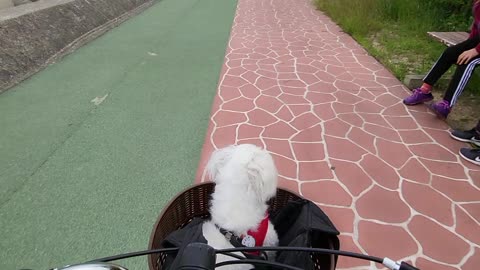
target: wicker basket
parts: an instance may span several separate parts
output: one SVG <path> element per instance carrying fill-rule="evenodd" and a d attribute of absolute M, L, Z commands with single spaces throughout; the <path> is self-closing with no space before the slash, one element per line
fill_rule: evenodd
<path fill-rule="evenodd" d="M 214 183 L 209 182 L 195 185 L 178 194 L 163 210 L 156 222 L 150 237 L 149 245 L 149 249 L 159 249 L 164 238 L 174 231 L 185 226 L 195 217 L 208 218 L 210 215 L 208 211 L 210 199 L 215 187 Z M 301 196 L 284 189 L 278 188 L 276 195 L 270 202 L 270 211 L 274 212 L 286 205 L 288 201 L 302 199 Z M 316 270 L 334 270 L 335 266 L 335 259 L 333 255 L 328 255 L 314 254 L 312 257 Z M 165 261 L 165 254 L 161 253 L 149 255 L 148 262 L 150 270 L 162 270 L 162 266 Z M 333 244 L 329 243 L 315 243 L 314 247 L 323 248 L 332 248 Z"/>

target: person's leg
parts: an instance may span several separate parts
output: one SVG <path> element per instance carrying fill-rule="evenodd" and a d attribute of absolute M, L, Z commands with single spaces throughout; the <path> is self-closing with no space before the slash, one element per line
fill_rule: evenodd
<path fill-rule="evenodd" d="M 447 48 L 442 54 L 425 77 L 423 81 L 425 83 L 419 88 L 414 89 L 412 95 L 408 97 L 403 100 L 404 104 L 409 105 L 414 105 L 419 104 L 433 100 L 433 96 L 430 92 L 432 87 L 440 78 L 452 65 L 456 63 L 459 55 L 466 50 L 473 48 L 478 44 L 478 39 L 469 39 L 465 41 L 453 46 Z"/>
<path fill-rule="evenodd" d="M 458 56 L 468 48 L 473 48 L 475 45 L 475 41 L 470 39 L 465 40 L 465 41 L 453 46 L 447 48 L 438 59 L 423 80 L 423 83 L 421 87 L 414 89 L 412 95 L 404 99 L 403 102 L 406 105 L 415 105 L 433 100 L 433 96 L 431 92 L 433 86 L 440 78 L 453 64 L 457 62 Z"/>
<path fill-rule="evenodd" d="M 469 62 L 468 64 L 464 65 L 457 66 L 457 68 L 444 96 L 444 100 L 448 101 L 451 107 L 453 107 L 467 84 L 477 65 L 480 64 L 480 58 L 478 57 Z"/>
<path fill-rule="evenodd" d="M 452 107 L 455 105 L 459 97 L 465 88 L 473 72 L 478 64 L 480 64 L 480 58 L 478 57 L 469 62 L 468 64 L 462 65 L 457 66 L 456 70 L 445 93 L 443 100 L 436 103 L 432 104 L 432 108 L 437 115 L 442 118 L 446 118 L 450 112 Z"/>
<path fill-rule="evenodd" d="M 456 63 L 458 58 L 460 54 L 467 50 L 474 48 L 479 43 L 479 38 L 475 38 L 473 39 L 468 39 L 465 41 L 453 46 L 447 48 L 442 54 L 425 77 L 423 81 L 428 84 L 433 86 L 440 78 L 452 65 Z"/>

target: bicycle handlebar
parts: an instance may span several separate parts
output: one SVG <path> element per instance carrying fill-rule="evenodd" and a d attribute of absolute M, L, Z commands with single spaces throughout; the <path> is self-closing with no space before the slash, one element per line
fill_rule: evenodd
<path fill-rule="evenodd" d="M 396 262 L 388 258 L 380 258 L 357 253 L 337 250 L 313 248 L 293 247 L 275 247 L 235 248 L 216 250 L 212 247 L 203 243 L 190 243 L 181 253 L 177 255 L 178 259 L 174 262 L 175 270 L 213 270 L 217 267 L 233 264 L 268 265 L 276 268 L 280 268 L 292 270 L 304 270 L 299 268 L 284 264 L 275 262 L 249 259 L 239 259 L 227 261 L 215 265 L 217 254 L 227 254 L 231 252 L 250 251 L 295 251 L 327 254 L 351 257 L 374 262 L 381 264 L 391 270 L 421 270 L 405 262 Z M 167 253 L 178 252 L 179 248 L 170 248 L 164 249 L 148 250 L 107 257 L 87 262 L 86 263 L 51 269 L 52 270 L 129 270 L 121 266 L 109 263 L 112 261 L 134 257 L 158 253 Z"/>

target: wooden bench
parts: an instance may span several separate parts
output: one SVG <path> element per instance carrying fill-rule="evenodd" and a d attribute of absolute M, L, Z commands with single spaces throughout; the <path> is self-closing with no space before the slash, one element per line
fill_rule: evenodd
<path fill-rule="evenodd" d="M 430 36 L 446 45 L 446 46 L 451 47 L 449 46 L 455 45 L 467 39 L 469 35 L 469 33 L 465 32 L 427 32 Z"/>

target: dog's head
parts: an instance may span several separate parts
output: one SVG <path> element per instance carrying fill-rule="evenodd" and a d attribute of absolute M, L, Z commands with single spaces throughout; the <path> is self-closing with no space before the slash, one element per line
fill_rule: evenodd
<path fill-rule="evenodd" d="M 242 145 L 230 146 L 217 150 L 213 154 L 207 165 L 207 171 L 211 179 L 219 186 L 228 186 L 238 191 L 240 196 L 245 195 L 246 196 L 250 195 L 256 197 L 258 201 L 264 203 L 276 194 L 278 173 L 272 157 L 269 152 L 254 145 L 250 144 L 240 144 Z M 244 194 L 239 192 L 247 192 Z"/>

